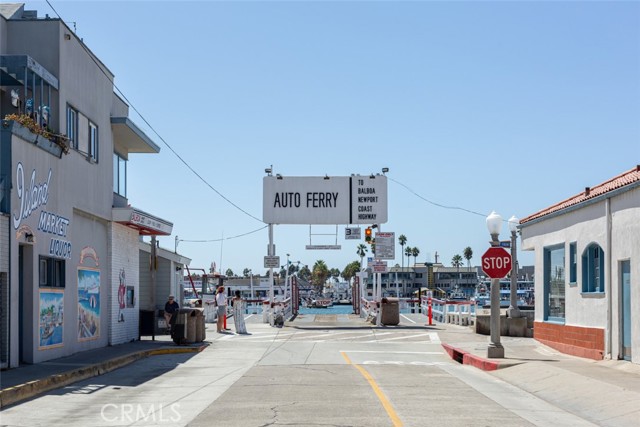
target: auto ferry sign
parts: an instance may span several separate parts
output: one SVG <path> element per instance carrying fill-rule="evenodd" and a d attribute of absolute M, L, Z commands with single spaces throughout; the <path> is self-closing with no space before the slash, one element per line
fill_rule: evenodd
<path fill-rule="evenodd" d="M 263 222 L 270 224 L 381 224 L 387 222 L 387 180 L 385 175 L 360 176 L 355 175 L 350 177 L 296 177 L 266 176 L 263 180 Z"/>

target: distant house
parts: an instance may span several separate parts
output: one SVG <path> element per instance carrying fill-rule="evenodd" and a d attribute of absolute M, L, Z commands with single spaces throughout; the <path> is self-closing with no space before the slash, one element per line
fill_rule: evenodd
<path fill-rule="evenodd" d="M 534 338 L 565 353 L 596 359 L 608 358 L 629 360 L 640 364 L 640 165 L 636 167 L 594 187 L 588 187 L 581 193 L 522 219 L 520 223 L 523 250 L 535 250 L 535 313 Z"/>

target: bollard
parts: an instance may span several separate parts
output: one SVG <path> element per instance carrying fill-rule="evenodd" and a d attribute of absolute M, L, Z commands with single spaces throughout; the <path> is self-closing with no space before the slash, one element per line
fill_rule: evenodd
<path fill-rule="evenodd" d="M 432 320 L 432 299 L 430 298 L 428 298 L 428 318 L 429 322 L 428 325 L 431 326 L 433 325 Z"/>

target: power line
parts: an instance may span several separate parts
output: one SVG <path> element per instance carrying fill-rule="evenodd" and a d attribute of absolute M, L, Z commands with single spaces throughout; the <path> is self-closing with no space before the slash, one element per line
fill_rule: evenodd
<path fill-rule="evenodd" d="M 112 80 L 113 86 L 122 97 L 137 114 L 141 119 L 178 159 L 197 177 L 207 186 L 217 194 L 224 200 L 246 215 L 262 223 L 264 222 L 255 216 L 246 211 L 234 203 L 215 188 L 190 166 L 154 128 L 119 88 Z M 98 68 L 109 80 L 110 78 L 99 64 L 83 42 L 80 42 L 81 45 Z M 60 19 L 64 22 L 64 20 L 52 5 L 49 0 L 46 0 L 47 3 L 58 17 Z"/>
<path fill-rule="evenodd" d="M 486 218 L 487 214 L 485 214 L 474 211 L 461 207 L 449 206 L 434 202 L 424 197 L 417 193 L 406 185 L 388 176 L 388 179 L 403 187 L 416 196 L 421 199 L 428 203 L 441 208 L 453 210 L 459 210 L 470 213 L 476 215 L 481 216 Z"/>
<path fill-rule="evenodd" d="M 217 242 L 234 239 L 237 238 L 252 234 L 262 230 L 268 227 L 268 225 L 266 225 L 262 227 L 252 231 L 237 235 L 224 238 L 214 239 L 200 240 L 196 240 L 178 239 L 179 242 L 206 243 L 213 242 Z"/>

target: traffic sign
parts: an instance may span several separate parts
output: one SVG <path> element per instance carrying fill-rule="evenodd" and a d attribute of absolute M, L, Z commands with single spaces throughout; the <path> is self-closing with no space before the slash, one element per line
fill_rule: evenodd
<path fill-rule="evenodd" d="M 279 268 L 280 266 L 280 257 L 278 256 L 264 256 L 264 268 Z"/>
<path fill-rule="evenodd" d="M 395 259 L 395 232 L 377 232 L 375 238 L 376 247 L 375 250 L 375 255 L 376 259 L 391 260 Z"/>
<path fill-rule="evenodd" d="M 504 249 L 500 247 L 491 247 L 483 254 L 481 259 L 482 263 L 482 269 L 488 277 L 495 279 L 500 279 L 505 277 L 511 270 L 512 264 L 511 255 Z"/>
<path fill-rule="evenodd" d="M 361 238 L 361 231 L 360 227 L 346 227 L 345 230 L 345 239 L 347 240 L 351 239 L 360 240 Z"/>

